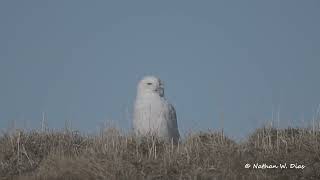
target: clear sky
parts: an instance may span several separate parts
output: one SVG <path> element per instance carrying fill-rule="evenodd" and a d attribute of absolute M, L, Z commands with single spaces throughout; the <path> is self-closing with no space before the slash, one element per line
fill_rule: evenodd
<path fill-rule="evenodd" d="M 272 112 L 280 112 L 280 126 L 302 126 L 311 121 L 320 102 L 320 0 L 311 0 L 225 1 L 126 1 L 78 0 L 36 1 L 0 0 L 0 129 L 6 129 L 14 119 L 18 126 L 24 126 L 28 128 L 40 128 L 41 113 L 46 111 L 49 128 L 64 128 L 66 120 L 71 120 L 73 128 L 86 132 L 94 132 L 103 122 L 112 121 L 121 128 L 128 129 L 131 125 L 130 115 L 135 96 L 137 82 L 145 75 L 156 75 L 164 81 L 167 99 L 176 107 L 179 126 L 182 133 L 191 130 L 219 129 L 223 127 L 228 134 L 234 137 L 243 137 L 257 127 L 272 119 Z"/>

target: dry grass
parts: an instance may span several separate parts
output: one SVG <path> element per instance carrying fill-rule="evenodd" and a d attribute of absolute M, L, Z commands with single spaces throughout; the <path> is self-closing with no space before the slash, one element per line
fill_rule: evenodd
<path fill-rule="evenodd" d="M 72 180 L 109 179 L 240 179 L 320 179 L 320 132 L 307 129 L 290 128 L 278 130 L 273 128 L 264 128 L 258 129 L 244 141 L 238 143 L 226 137 L 220 132 L 202 132 L 188 135 L 182 142 L 176 145 L 153 138 L 138 139 L 131 135 L 122 133 L 112 127 L 97 136 L 82 135 L 77 132 L 64 131 L 58 132 L 29 132 L 17 131 L 13 133 L 3 133 L 0 138 L 0 179 L 48 179 L 53 180 L 68 179 Z M 244 169 L 246 163 L 274 164 L 295 163 L 306 165 L 306 169 Z"/>

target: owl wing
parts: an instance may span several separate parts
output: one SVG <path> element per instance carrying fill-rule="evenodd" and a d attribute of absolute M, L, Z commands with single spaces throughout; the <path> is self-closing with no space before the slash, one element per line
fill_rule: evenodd
<path fill-rule="evenodd" d="M 173 139 L 176 143 L 179 140 L 180 136 L 177 123 L 177 118 L 175 109 L 172 104 L 168 104 L 169 112 L 168 126 L 170 131 L 169 134 L 170 132 L 171 137 L 173 137 Z"/>

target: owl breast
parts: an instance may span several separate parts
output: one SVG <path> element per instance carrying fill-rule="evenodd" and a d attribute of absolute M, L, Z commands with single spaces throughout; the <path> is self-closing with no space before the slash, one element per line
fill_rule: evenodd
<path fill-rule="evenodd" d="M 169 113 L 168 104 L 165 99 L 162 98 L 158 96 L 159 97 L 150 97 L 142 99 L 137 99 L 135 106 L 134 113 L 134 121 L 133 123 L 135 131 L 136 132 L 141 135 L 147 135 L 152 134 L 160 136 L 166 136 L 168 133 L 167 125 L 167 121 L 169 117 Z"/>

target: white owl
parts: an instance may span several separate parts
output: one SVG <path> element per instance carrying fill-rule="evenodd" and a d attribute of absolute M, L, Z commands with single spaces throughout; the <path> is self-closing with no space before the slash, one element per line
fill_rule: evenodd
<path fill-rule="evenodd" d="M 178 142 L 180 137 L 178 129 L 176 113 L 174 107 L 165 99 L 164 94 L 164 85 L 162 81 L 158 78 L 153 76 L 146 76 L 138 83 L 136 100 L 135 101 L 133 119 L 133 126 L 135 134 L 145 136 L 151 135 L 155 135 L 159 137 L 169 141 Z"/>

